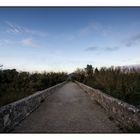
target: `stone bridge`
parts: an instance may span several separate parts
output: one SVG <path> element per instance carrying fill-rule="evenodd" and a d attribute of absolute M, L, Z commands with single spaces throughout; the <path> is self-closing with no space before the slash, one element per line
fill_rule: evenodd
<path fill-rule="evenodd" d="M 113 98 L 105 94 L 98 90 L 93 89 L 81 83 L 77 82 L 65 82 L 55 86 L 46 90 L 42 91 L 11 104 L 5 106 L 0 109 L 0 132 L 25 133 L 114 133 L 127 132 L 126 128 L 140 127 L 140 113 L 139 109 L 135 108 L 135 107 L 123 102 Z"/>

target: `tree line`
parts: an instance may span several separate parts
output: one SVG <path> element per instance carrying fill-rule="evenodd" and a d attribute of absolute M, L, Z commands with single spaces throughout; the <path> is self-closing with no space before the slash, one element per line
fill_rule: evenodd
<path fill-rule="evenodd" d="M 32 94 L 36 91 L 45 89 L 49 87 L 53 86 L 66 80 L 68 76 L 67 73 L 61 72 L 56 72 L 58 73 L 53 72 L 45 73 L 47 72 L 41 73 L 35 73 L 23 72 L 19 72 L 15 69 L 6 69 L 4 70 L 0 69 L 0 106 L 2 106 L 17 100 Z"/>
<path fill-rule="evenodd" d="M 140 106 L 140 69 L 131 68 L 113 67 L 105 68 L 107 67 L 101 67 L 100 69 L 96 68 L 95 68 L 91 65 L 87 65 L 86 68 L 81 69 L 77 69 L 72 75 L 71 78 L 72 80 L 76 80 L 94 88 L 99 89 L 104 92 L 114 97 L 136 106 Z M 8 69 L 2 70 L 2 65 L 0 65 L 1 69 L 0 70 L 0 106 L 2 106 L 22 98 L 30 95 L 37 91 L 42 90 L 67 80 L 68 76 L 68 74 L 63 72 L 56 72 L 58 73 L 53 72 L 35 73 L 23 72 L 19 72 L 15 69 Z"/>
<path fill-rule="evenodd" d="M 122 67 L 108 67 L 110 68 L 103 67 L 99 68 L 101 69 L 95 68 L 93 68 L 92 65 L 87 65 L 85 69 L 77 69 L 74 73 L 72 79 L 83 83 L 94 88 L 99 89 L 104 92 L 114 97 L 124 101 L 130 104 L 137 106 L 137 107 L 140 106 L 140 69 L 136 68 Z"/>

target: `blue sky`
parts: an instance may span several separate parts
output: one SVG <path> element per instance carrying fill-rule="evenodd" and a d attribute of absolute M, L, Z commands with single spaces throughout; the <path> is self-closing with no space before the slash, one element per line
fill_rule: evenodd
<path fill-rule="evenodd" d="M 4 64 L 4 68 L 16 68 L 17 70 L 34 71 L 62 71 L 71 72 L 78 68 L 84 68 L 87 64 L 91 64 L 95 67 L 108 66 L 116 66 L 125 65 L 140 64 L 140 8 L 97 8 L 92 7 L 88 8 L 31 8 L 2 8 L 1 6 L 0 11 L 0 64 Z"/>

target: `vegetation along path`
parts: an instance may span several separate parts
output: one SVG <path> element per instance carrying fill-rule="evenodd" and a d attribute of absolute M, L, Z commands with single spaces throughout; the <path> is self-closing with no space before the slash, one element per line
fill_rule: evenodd
<path fill-rule="evenodd" d="M 38 109 L 37 109 L 17 126 L 15 128 L 12 132 L 24 132 L 47 133 L 95 133 L 120 132 L 119 128 L 118 128 L 114 122 L 110 120 L 106 113 L 104 109 L 99 106 L 96 102 L 92 101 L 91 100 L 90 98 L 79 86 L 72 82 L 70 82 L 66 84 L 61 88 L 55 92 L 47 99 L 42 103 Z"/>

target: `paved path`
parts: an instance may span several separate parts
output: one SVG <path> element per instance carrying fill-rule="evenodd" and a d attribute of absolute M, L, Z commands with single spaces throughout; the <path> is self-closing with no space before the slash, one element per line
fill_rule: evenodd
<path fill-rule="evenodd" d="M 111 133 L 120 132 L 119 128 L 117 127 L 113 121 L 109 120 L 109 119 L 106 113 L 103 108 L 98 105 L 95 101 L 91 101 L 90 97 L 82 90 L 75 83 L 69 82 L 50 96 L 42 103 L 40 107 L 18 125 L 12 132 L 16 132 L 33 133 L 33 132 L 38 133 L 87 133 L 107 133 L 107 132 Z"/>

